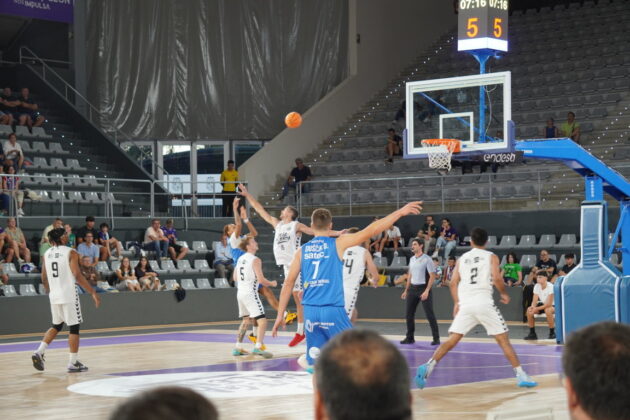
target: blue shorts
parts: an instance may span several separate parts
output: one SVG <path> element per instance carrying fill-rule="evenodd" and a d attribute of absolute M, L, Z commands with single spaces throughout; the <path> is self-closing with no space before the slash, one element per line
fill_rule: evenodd
<path fill-rule="evenodd" d="M 334 336 L 353 327 L 343 307 L 304 305 L 305 330 L 307 350 L 306 356 L 309 364 L 313 365 L 320 353 L 322 347 Z"/>

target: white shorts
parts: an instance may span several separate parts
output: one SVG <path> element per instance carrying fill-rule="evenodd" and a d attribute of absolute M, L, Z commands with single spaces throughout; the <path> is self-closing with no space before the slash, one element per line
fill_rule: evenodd
<path fill-rule="evenodd" d="M 356 304 L 360 287 L 360 284 L 359 284 L 352 288 L 344 288 L 344 307 L 347 314 L 350 319 Z"/>
<path fill-rule="evenodd" d="M 465 306 L 460 308 L 448 331 L 449 333 L 453 333 L 465 335 L 473 328 L 477 325 L 481 324 L 485 328 L 488 335 L 493 336 L 508 332 L 507 326 L 498 308 L 493 304 L 484 304 L 486 305 Z"/>
<path fill-rule="evenodd" d="M 257 292 L 248 292 L 244 293 L 237 293 L 237 299 L 239 311 L 239 318 L 248 317 L 252 318 L 257 319 L 265 317 L 265 313 L 264 308 Z"/>
<path fill-rule="evenodd" d="M 298 276 L 294 284 L 293 291 L 294 292 L 300 292 L 302 291 L 301 276 L 299 273 Z M 282 265 L 284 272 L 284 278 L 287 279 L 290 268 L 290 265 Z"/>
<path fill-rule="evenodd" d="M 65 324 L 69 326 L 76 325 L 82 323 L 82 317 L 79 298 L 77 296 L 75 303 L 57 304 L 51 304 L 52 324 L 57 325 L 65 322 Z"/>

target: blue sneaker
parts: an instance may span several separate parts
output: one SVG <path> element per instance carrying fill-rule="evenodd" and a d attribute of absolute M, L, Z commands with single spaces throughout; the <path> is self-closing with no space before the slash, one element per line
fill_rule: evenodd
<path fill-rule="evenodd" d="M 248 352 L 244 350 L 239 348 L 236 348 L 232 350 L 232 355 L 235 356 L 240 356 L 249 354 Z"/>
<path fill-rule="evenodd" d="M 310 374 L 313 375 L 314 373 L 314 368 L 311 366 L 307 368 L 306 367 L 305 371 Z"/>
<path fill-rule="evenodd" d="M 429 365 L 426 363 L 422 365 L 421 365 L 417 368 L 417 372 L 415 378 L 416 385 L 417 385 L 419 389 L 423 389 L 425 387 L 426 383 L 426 378 L 428 370 Z"/>
<path fill-rule="evenodd" d="M 529 388 L 535 387 L 539 384 L 533 380 L 530 376 L 525 373 L 521 375 L 517 375 L 516 380 L 517 378 L 517 383 L 518 387 L 522 387 Z"/>
<path fill-rule="evenodd" d="M 261 356 L 266 359 L 273 358 L 272 353 L 266 351 L 260 348 L 255 348 L 253 351 L 253 355 L 256 355 Z"/>

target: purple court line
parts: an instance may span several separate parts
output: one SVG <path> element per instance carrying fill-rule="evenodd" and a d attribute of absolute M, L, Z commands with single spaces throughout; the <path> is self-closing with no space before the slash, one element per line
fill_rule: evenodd
<path fill-rule="evenodd" d="M 142 343 L 166 341 L 212 342 L 218 342 L 229 343 L 235 340 L 236 333 L 170 333 L 148 334 L 124 336 L 117 336 L 93 338 L 82 338 L 80 346 L 85 347 L 138 343 Z M 25 351 L 34 351 L 38 344 L 32 343 L 20 343 L 0 345 L 0 353 L 18 352 Z M 288 344 L 293 337 L 280 336 L 275 338 L 270 336 L 266 338 L 266 344 Z M 67 348 L 67 339 L 55 340 L 48 348 L 50 349 Z"/>

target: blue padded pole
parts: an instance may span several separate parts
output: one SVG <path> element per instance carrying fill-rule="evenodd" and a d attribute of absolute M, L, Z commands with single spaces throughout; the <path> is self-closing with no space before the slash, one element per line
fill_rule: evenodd
<path fill-rule="evenodd" d="M 620 202 L 621 213 L 619 222 L 620 226 L 622 243 L 621 253 L 622 257 L 622 264 L 623 272 L 624 276 L 630 276 L 630 200 L 625 200 Z"/>
<path fill-rule="evenodd" d="M 484 143 L 486 142 L 486 131 L 485 126 L 486 122 L 485 113 L 485 87 L 480 85 L 479 90 L 479 126 L 478 130 L 479 134 L 479 142 Z M 473 57 L 479 62 L 480 68 L 480 74 L 486 74 L 486 64 L 489 58 L 495 54 L 492 50 L 476 50 L 470 52 Z"/>

